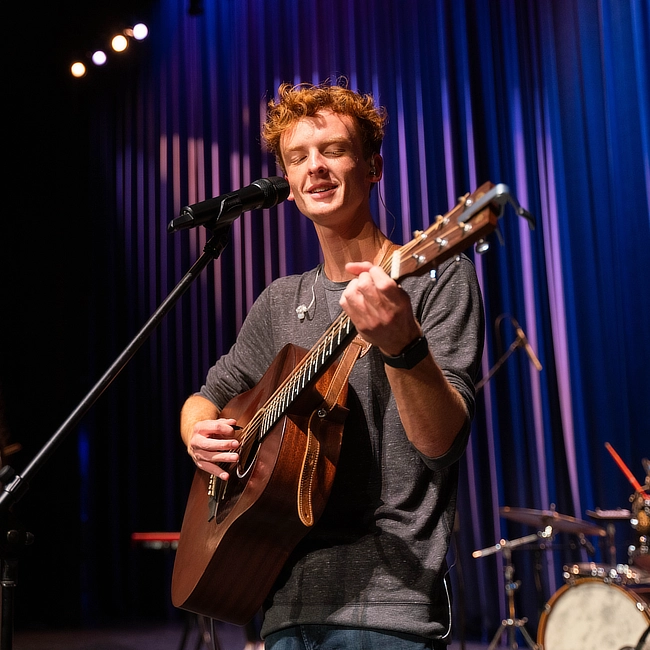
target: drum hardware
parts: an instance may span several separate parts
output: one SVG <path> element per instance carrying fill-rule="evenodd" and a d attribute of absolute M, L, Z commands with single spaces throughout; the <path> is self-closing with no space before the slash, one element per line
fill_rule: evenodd
<path fill-rule="evenodd" d="M 594 534 L 601 538 L 606 537 L 609 553 L 610 565 L 592 562 L 564 565 L 563 571 L 564 584 L 545 605 L 539 622 L 537 642 L 539 648 L 545 650 L 650 650 L 650 552 L 649 548 L 650 526 L 650 462 L 644 459 L 644 469 L 648 475 L 642 487 L 610 445 L 606 442 L 606 447 L 635 488 L 635 493 L 630 497 L 631 509 L 602 510 L 587 511 L 587 516 L 607 523 L 606 531 L 558 513 L 552 508 L 551 512 L 510 509 L 501 512 L 504 517 L 532 525 L 547 523 L 556 529 L 581 535 Z M 628 546 L 628 564 L 616 563 L 615 526 L 616 521 L 628 521 L 638 534 L 637 543 Z"/>
<path fill-rule="evenodd" d="M 634 587 L 644 585 L 648 582 L 648 576 L 644 573 L 627 564 L 607 565 L 603 565 L 592 562 L 586 563 L 576 563 L 572 565 L 564 565 L 563 570 L 563 578 L 566 584 L 575 584 L 576 579 L 585 578 L 596 578 L 601 580 L 607 584 L 615 584 L 621 586 Z"/>
<path fill-rule="evenodd" d="M 594 511 L 589 510 L 585 511 L 587 515 L 595 519 L 606 520 L 617 520 L 628 521 L 632 518 L 632 512 L 628 509 L 621 508 L 605 510 L 597 507 Z"/>
<path fill-rule="evenodd" d="M 633 510 L 635 514 L 630 519 L 630 524 L 637 530 L 645 532 L 650 531 L 650 500 L 644 500 L 641 504 L 636 497 L 633 502 Z"/>
<path fill-rule="evenodd" d="M 509 650 L 515 650 L 519 647 L 516 641 L 516 630 L 519 629 L 528 646 L 532 650 L 544 650 L 536 644 L 526 629 L 527 618 L 517 618 L 515 614 L 515 593 L 521 585 L 521 581 L 514 581 L 514 566 L 512 560 L 512 549 L 527 544 L 543 539 L 551 539 L 553 529 L 549 526 L 543 531 L 513 540 L 502 539 L 494 546 L 472 552 L 472 557 L 477 558 L 493 554 L 502 551 L 505 560 L 504 567 L 506 602 L 508 617 L 502 621 L 487 650 L 494 650 L 498 645 L 503 632 L 507 630 L 508 634 L 508 646 Z"/>
<path fill-rule="evenodd" d="M 580 533 L 577 535 L 578 539 L 579 545 L 585 549 L 587 553 L 590 557 L 595 557 L 596 552 L 594 547 L 584 534 L 585 533 Z"/>
<path fill-rule="evenodd" d="M 637 542 L 628 547 L 628 558 L 631 563 L 639 566 L 650 572 L 650 499 L 644 498 L 645 492 L 636 492 L 628 498 L 632 505 L 632 516 L 629 521 L 632 527 L 637 533 Z M 650 479 L 646 479 L 647 484 Z"/>
<path fill-rule="evenodd" d="M 645 457 L 642 461 L 643 466 L 646 473 L 645 484 L 642 486 L 612 446 L 607 441 L 604 445 L 636 491 L 628 498 L 632 505 L 631 510 L 630 524 L 638 535 L 638 542 L 628 547 L 628 559 L 631 564 L 639 566 L 647 571 L 650 571 L 650 550 L 648 538 L 650 531 L 650 462 Z"/>
<path fill-rule="evenodd" d="M 590 518 L 606 521 L 607 546 L 609 557 L 609 561 L 611 565 L 616 565 L 615 527 L 614 521 L 629 521 L 633 515 L 629 509 L 618 508 L 613 510 L 605 510 L 597 508 L 593 511 L 587 509 L 586 513 Z"/>
<path fill-rule="evenodd" d="M 640 567 L 650 572 L 650 547 L 648 535 L 639 535 L 637 545 L 632 544 L 628 548 L 628 556 L 630 563 Z"/>

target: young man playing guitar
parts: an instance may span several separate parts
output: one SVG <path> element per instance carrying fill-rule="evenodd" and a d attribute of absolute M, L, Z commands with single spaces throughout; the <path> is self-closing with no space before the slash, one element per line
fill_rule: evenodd
<path fill-rule="evenodd" d="M 269 650 L 357 648 L 418 650 L 443 647 L 451 642 L 451 605 L 445 558 L 454 521 L 459 459 L 465 449 L 474 408 L 474 383 L 482 353 L 484 325 L 482 301 L 473 265 L 463 254 L 439 264 L 435 283 L 426 275 L 393 280 L 382 266 L 396 248 L 372 221 L 370 191 L 382 178 L 383 160 L 380 151 L 386 119 L 370 97 L 339 86 L 281 85 L 278 100 L 271 102 L 263 136 L 290 184 L 290 198 L 315 226 L 325 263 L 304 274 L 275 280 L 255 302 L 232 349 L 209 370 L 204 387 L 183 405 L 180 429 L 189 454 L 198 468 L 226 483 L 239 456 L 238 420 L 219 417 L 229 400 L 257 385 L 280 350 L 289 342 L 310 350 L 342 309 L 362 339 L 372 346 L 353 366 L 348 378 L 347 413 L 333 487 L 321 516 L 290 554 L 265 601 L 262 635 Z M 237 570 L 223 562 L 223 574 Z"/>

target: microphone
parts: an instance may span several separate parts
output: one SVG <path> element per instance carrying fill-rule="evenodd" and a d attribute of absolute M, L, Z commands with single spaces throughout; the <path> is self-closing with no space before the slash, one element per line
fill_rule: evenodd
<path fill-rule="evenodd" d="M 519 344 L 523 346 L 530 360 L 539 372 L 543 369 L 542 365 L 533 350 L 524 332 L 517 321 L 511 316 L 510 318 L 513 325 L 514 326 Z"/>
<path fill-rule="evenodd" d="M 179 216 L 171 221 L 168 226 L 169 233 L 179 230 L 206 224 L 209 228 L 218 225 L 228 225 L 244 212 L 250 210 L 271 208 L 288 198 L 290 190 L 288 182 L 283 178 L 275 176 L 257 180 L 250 185 L 233 192 L 221 195 L 183 208 Z"/>

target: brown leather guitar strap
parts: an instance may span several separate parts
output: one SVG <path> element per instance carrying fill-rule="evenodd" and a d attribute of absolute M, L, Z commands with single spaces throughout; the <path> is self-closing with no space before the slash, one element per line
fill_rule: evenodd
<path fill-rule="evenodd" d="M 308 424 L 306 445 L 301 468 L 297 494 L 297 508 L 300 519 L 305 526 L 312 526 L 315 522 L 312 500 L 313 493 L 323 481 L 318 472 L 329 474 L 333 480 L 334 467 L 321 452 L 321 438 L 335 431 L 340 435 L 347 410 L 343 403 L 347 396 L 347 381 L 357 359 L 366 354 L 371 345 L 357 335 L 346 348 L 336 368 L 335 372 L 319 407 L 312 412 Z"/>
<path fill-rule="evenodd" d="M 326 394 L 324 400 L 327 405 L 326 407 L 329 411 L 337 402 L 341 391 L 345 387 L 351 371 L 358 358 L 364 357 L 372 345 L 367 342 L 358 334 L 345 350 L 340 360 L 332 381 Z M 388 247 L 378 265 L 383 267 L 385 263 L 392 255 L 393 251 L 399 247 L 391 243 Z"/>
<path fill-rule="evenodd" d="M 324 400 L 325 407 L 328 411 L 338 402 L 340 394 L 346 384 L 353 367 L 357 360 L 365 355 L 371 346 L 357 334 L 357 335 L 347 347 L 342 355 L 327 391 Z"/>
<path fill-rule="evenodd" d="M 313 492 L 321 482 L 318 478 L 319 472 L 329 473 L 332 481 L 335 467 L 326 460 L 321 452 L 320 438 L 328 435 L 328 427 L 335 426 L 331 429 L 341 431 L 347 409 L 342 408 L 347 397 L 348 379 L 356 361 L 367 353 L 371 345 L 357 334 L 346 348 L 341 357 L 319 408 L 313 411 L 309 419 L 307 438 L 298 487 L 297 498 L 298 513 L 304 526 L 311 526 L 315 523 L 312 504 Z M 385 252 L 379 266 L 383 265 L 397 247 L 391 243 Z"/>

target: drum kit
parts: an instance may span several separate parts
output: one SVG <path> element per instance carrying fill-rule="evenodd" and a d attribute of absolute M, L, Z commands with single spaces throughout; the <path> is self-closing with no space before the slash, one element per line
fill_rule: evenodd
<path fill-rule="evenodd" d="M 494 650 L 506 631 L 509 650 L 517 650 L 516 633 L 518 629 L 531 650 L 650 650 L 650 461 L 643 459 L 646 477 L 644 486 L 631 479 L 636 491 L 629 498 L 630 508 L 587 511 L 587 515 L 598 523 L 592 523 L 550 510 L 504 507 L 499 509 L 502 517 L 537 529 L 537 533 L 513 540 L 502 540 L 494 546 L 475 551 L 472 555 L 476 558 L 497 553 L 503 553 L 508 618 L 503 620 L 487 650 Z M 516 618 L 514 597 L 521 581 L 514 581 L 512 550 L 518 547 L 550 549 L 556 532 L 574 533 L 592 557 L 595 551 L 585 536 L 596 536 L 602 541 L 609 564 L 589 562 L 563 566 L 563 584 L 546 603 L 540 616 L 536 644 L 526 628 L 527 618 Z M 628 546 L 626 563 L 616 563 L 615 526 L 616 522 L 628 522 L 635 542 Z M 609 449 L 620 465 L 622 461 Z"/>

